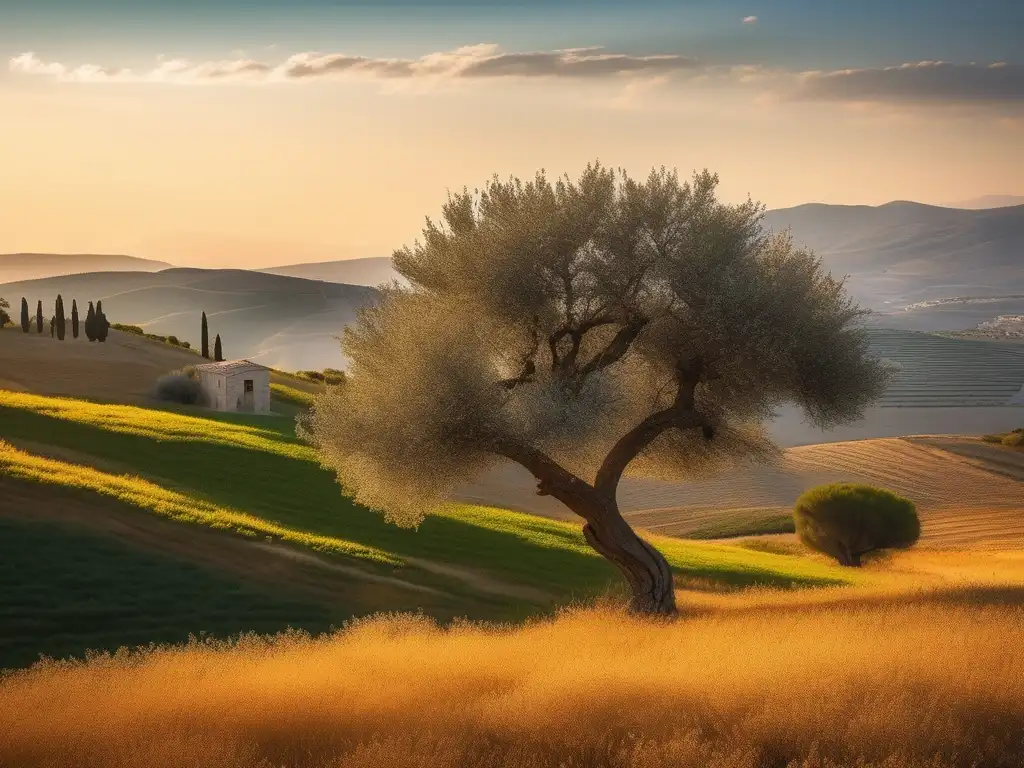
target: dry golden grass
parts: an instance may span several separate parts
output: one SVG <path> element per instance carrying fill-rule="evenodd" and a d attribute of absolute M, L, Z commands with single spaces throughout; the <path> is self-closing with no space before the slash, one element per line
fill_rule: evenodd
<path fill-rule="evenodd" d="M 886 585 L 787 592 L 755 591 L 729 595 L 680 595 L 689 617 L 673 623 L 649 624 L 609 608 L 582 610 L 517 628 L 464 625 L 442 630 L 427 620 L 407 616 L 370 619 L 329 638 L 244 639 L 235 646 L 199 644 L 72 665 L 48 663 L 0 681 L 0 765 L 136 768 L 272 766 L 354 768 L 517 766 L 715 767 L 723 768 L 876 766 L 880 768 L 1019 767 L 1024 759 L 1024 598 L 1024 557 L 979 555 L 973 567 L 966 555 L 925 554 L 920 562 L 908 554 L 889 562 Z"/>
<path fill-rule="evenodd" d="M 107 401 L 134 403 L 145 402 L 159 376 L 181 367 L 203 361 L 198 355 L 176 347 L 113 330 L 105 343 L 89 343 L 83 333 L 75 340 L 69 332 L 63 342 L 51 338 L 48 334 L 22 333 L 20 327 L 0 330 L 0 367 L 3 371 L 4 388 L 53 395 L 79 397 Z"/>

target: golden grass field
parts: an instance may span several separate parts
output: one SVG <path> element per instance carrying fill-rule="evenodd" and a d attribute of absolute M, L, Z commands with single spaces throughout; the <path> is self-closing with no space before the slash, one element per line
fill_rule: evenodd
<path fill-rule="evenodd" d="M 235 644 L 196 644 L 69 664 L 45 663 L 0 680 L 0 766 L 272 768 L 441 768 L 575 766 L 713 768 L 894 768 L 1019 768 L 1024 747 L 1024 553 L 943 555 L 927 552 L 902 554 L 871 566 L 878 578 L 869 586 L 779 592 L 756 590 L 730 594 L 680 593 L 684 619 L 656 624 L 627 616 L 611 606 L 580 609 L 518 627 L 461 624 L 444 630 L 423 617 L 387 616 L 356 623 L 333 637 L 246 638 Z"/>
<path fill-rule="evenodd" d="M 919 436 L 791 448 L 777 466 L 750 467 L 696 484 L 625 481 L 619 497 L 632 523 L 651 532 L 676 567 L 702 572 L 782 569 L 807 577 L 843 571 L 815 556 L 781 557 L 747 547 L 673 540 L 721 521 L 789 511 L 797 495 L 810 485 L 842 479 L 884 485 L 916 501 L 924 534 L 915 550 L 876 557 L 839 586 L 776 590 L 679 577 L 680 619 L 656 624 L 626 615 L 612 603 L 582 606 L 518 626 L 454 622 L 444 629 L 422 615 L 381 615 L 315 639 L 296 634 L 99 655 L 84 662 L 47 662 L 0 676 L 0 765 L 59 768 L 499 768 L 662 768 L 1021 768 L 1024 756 L 1024 452 L 961 437 Z M 211 422 L 185 415 L 3 393 L 9 407 L 101 431 L 98 443 L 59 445 L 42 433 L 0 444 L 0 519 L 33 516 L 95 529 L 137 545 L 232 571 L 253 583 L 290 583 L 311 597 L 426 605 L 440 593 L 424 586 L 420 595 L 397 577 L 366 574 L 396 556 L 366 541 L 308 533 L 251 513 L 242 491 L 218 502 L 184 486 L 169 459 L 160 469 L 168 478 L 135 474 L 117 440 L 142 438 L 178 448 L 167 457 L 231 450 L 233 457 L 298 459 L 307 450 L 265 427 Z M 105 348 L 79 340 L 55 363 L 52 339 L 0 331 L 0 388 L 141 404 L 156 376 L 197 357 L 156 342 L 112 333 Z M 513 472 L 499 469 L 462 493 L 463 500 L 569 519 Z M 569 550 L 582 545 L 550 521 L 464 505 L 444 514 L 489 533 L 530 530 L 531 540 Z M 429 573 L 464 581 L 525 589 L 445 560 L 405 555 L 402 579 Z M 766 536 L 749 547 L 799 550 L 792 536 Z M 345 554 L 349 565 L 317 560 Z"/>

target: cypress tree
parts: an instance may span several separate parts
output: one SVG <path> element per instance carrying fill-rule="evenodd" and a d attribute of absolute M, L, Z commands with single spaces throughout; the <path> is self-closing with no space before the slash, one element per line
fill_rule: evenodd
<path fill-rule="evenodd" d="M 97 301 L 95 318 L 96 326 L 96 337 L 99 342 L 105 342 L 108 335 L 109 328 L 109 324 L 102 309 L 102 300 Z"/>
<path fill-rule="evenodd" d="M 55 337 L 56 321 L 56 315 L 51 316 L 49 327 L 51 335 L 51 339 Z"/>
<path fill-rule="evenodd" d="M 79 335 L 79 317 L 76 300 L 73 299 L 71 318 L 72 332 L 73 338 L 77 339 Z"/>
<path fill-rule="evenodd" d="M 201 330 L 201 353 L 204 358 L 209 359 L 210 355 L 209 344 L 208 323 L 205 311 L 202 313 Z"/>
<path fill-rule="evenodd" d="M 36 317 L 36 321 L 37 333 L 40 334 L 43 332 L 43 319 L 42 304 L 40 299 L 37 303 Z"/>
<path fill-rule="evenodd" d="M 215 361 L 219 362 L 224 360 L 222 352 L 222 347 L 221 340 L 219 334 L 217 334 L 215 340 L 214 353 L 215 357 Z"/>
<path fill-rule="evenodd" d="M 62 296 L 58 294 L 56 305 L 56 311 L 55 315 L 56 319 L 56 335 L 59 340 L 64 340 L 66 333 L 66 321 L 63 301 Z"/>
<path fill-rule="evenodd" d="M 29 309 L 27 299 L 23 296 L 21 304 L 21 326 L 24 333 L 28 333 L 31 326 Z"/>
<path fill-rule="evenodd" d="M 90 301 L 85 322 L 85 334 L 90 342 L 97 340 L 95 331 L 96 325 L 95 319 L 96 317 L 93 302 Z"/>

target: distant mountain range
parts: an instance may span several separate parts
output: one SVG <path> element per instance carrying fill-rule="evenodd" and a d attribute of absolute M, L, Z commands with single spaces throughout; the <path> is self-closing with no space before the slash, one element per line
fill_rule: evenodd
<path fill-rule="evenodd" d="M 60 275 L 102 271 L 131 271 L 154 272 L 169 268 L 172 264 L 124 255 L 76 254 L 14 253 L 0 255 L 0 284 Z"/>
<path fill-rule="evenodd" d="M 371 257 L 323 262 L 313 262 L 260 269 L 262 272 L 330 282 L 369 286 L 376 286 L 400 278 L 393 268 L 390 257 Z"/>
<path fill-rule="evenodd" d="M 289 370 L 344 367 L 337 335 L 354 320 L 357 310 L 377 297 L 375 288 L 309 280 L 244 270 L 209 270 L 174 268 L 158 272 L 97 272 L 53 277 L 0 285 L 0 292 L 15 308 L 25 296 L 34 312 L 37 300 L 42 300 L 45 313 L 51 313 L 58 292 L 68 307 L 75 298 L 83 315 L 89 301 L 101 300 L 109 321 L 139 325 L 151 333 L 174 335 L 199 347 L 202 312 L 207 312 L 211 342 L 220 333 L 227 358 L 248 358 L 269 366 Z"/>
<path fill-rule="evenodd" d="M 398 278 L 387 257 L 301 263 L 252 271 L 172 268 L 167 263 L 125 256 L 88 255 L 0 254 L 0 294 L 16 305 L 25 295 L 33 307 L 38 298 L 49 308 L 57 293 L 83 302 L 102 298 L 111 321 L 139 324 L 156 333 L 176 335 L 195 344 L 198 340 L 200 312 L 207 311 L 214 332 L 221 332 L 228 355 L 251 357 L 272 366 L 292 369 L 343 365 L 335 335 L 354 318 L 356 309 L 377 295 L 370 287 Z M 879 206 L 809 204 L 766 212 L 764 227 L 777 231 L 790 227 L 795 241 L 816 251 L 832 274 L 848 276 L 848 287 L 859 303 L 876 311 L 870 322 L 877 327 L 930 331 L 960 331 L 1004 315 L 1024 314 L 1024 205 L 976 209 L 950 208 L 898 201 Z"/>
<path fill-rule="evenodd" d="M 810 204 L 767 212 L 764 225 L 776 231 L 790 227 L 795 241 L 816 251 L 833 274 L 849 276 L 848 287 L 859 302 L 881 313 L 873 321 L 880 326 L 913 330 L 959 330 L 996 316 L 1024 311 L 1020 298 L 998 299 L 1024 294 L 1024 205 L 980 210 L 953 209 L 900 201 L 874 207 Z M 933 304 L 940 299 L 973 299 L 981 297 L 992 300 L 984 303 L 956 301 Z M 919 305 L 908 311 L 903 307 Z"/>
<path fill-rule="evenodd" d="M 945 204 L 945 207 L 967 209 L 983 209 L 1005 207 L 1024 205 L 1024 195 L 986 195 L 979 197 Z"/>

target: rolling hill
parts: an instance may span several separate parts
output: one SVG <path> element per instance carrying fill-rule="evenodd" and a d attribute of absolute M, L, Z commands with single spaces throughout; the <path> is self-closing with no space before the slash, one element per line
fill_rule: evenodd
<path fill-rule="evenodd" d="M 775 231 L 791 228 L 795 241 L 816 250 L 832 273 L 849 276 L 849 288 L 858 301 L 880 313 L 871 322 L 880 327 L 920 330 L 962 330 L 999 315 L 1022 311 L 1024 299 L 1024 205 L 980 210 L 953 209 L 899 201 L 875 207 L 814 204 L 767 211 L 764 224 Z"/>
<path fill-rule="evenodd" d="M 154 273 L 132 272 L 99 272 L 0 285 L 0 295 L 7 296 L 14 306 L 25 295 L 33 309 L 40 298 L 48 312 L 58 292 L 68 305 L 75 298 L 83 312 L 89 300 L 102 300 L 109 321 L 142 326 L 147 332 L 176 336 L 198 346 L 202 311 L 207 312 L 211 336 L 221 334 L 226 357 L 248 358 L 268 366 L 289 370 L 344 366 L 336 337 L 355 317 L 356 311 L 377 296 L 373 288 L 300 279 L 244 270 L 209 270 L 174 268 Z"/>
<path fill-rule="evenodd" d="M 86 398 L 94 401 L 144 404 L 149 402 L 157 378 L 169 372 L 202 361 L 197 352 L 112 329 L 105 344 L 89 343 L 83 333 L 77 340 L 69 333 L 63 342 L 52 340 L 48 334 L 22 333 L 19 327 L 0 329 L 0 389 L 58 396 Z M 284 386 L 307 394 L 319 391 L 320 385 L 274 371 L 271 375 L 271 387 Z M 280 403 L 274 403 L 275 411 L 291 411 Z"/>
<path fill-rule="evenodd" d="M 273 274 L 354 285 L 375 286 L 401 278 L 393 268 L 390 257 L 372 257 L 320 262 L 314 262 L 281 266 L 261 269 L 260 271 Z"/>
<path fill-rule="evenodd" d="M 7 568 L 0 613 L 25 629 L 15 635 L 0 633 L 0 667 L 24 663 L 26 649 L 60 649 L 61 654 L 118 643 L 118 637 L 157 640 L 199 630 L 265 628 L 274 624 L 326 628 L 326 622 L 374 611 L 420 609 L 432 617 L 520 618 L 606 591 L 618 583 L 613 567 L 588 547 L 577 524 L 466 504 L 449 504 L 414 530 L 400 528 L 342 495 L 333 475 L 322 468 L 314 452 L 296 439 L 292 419 L 211 413 L 200 409 L 162 410 L 0 390 L 0 561 L 38 563 L 24 570 Z M 773 554 L 720 544 L 655 537 L 681 579 L 707 579 L 724 585 L 769 584 L 784 586 L 855 583 L 859 577 L 815 556 Z M 78 602 L 82 580 L 103 584 L 104 594 Z M 217 574 L 203 600 L 192 602 L 203 572 Z M 161 567 L 169 569 L 167 591 L 155 588 Z M 271 596 L 263 607 L 252 597 L 262 589 Z M 233 593 L 240 602 L 218 617 Z M 116 578 L 122 567 L 139 581 Z M 65 610 L 53 610 L 51 599 L 58 599 Z"/>
<path fill-rule="evenodd" d="M 1024 195 L 1009 195 L 991 194 L 969 199 L 957 201 L 945 204 L 944 207 L 976 210 L 1024 205 Z"/>
<path fill-rule="evenodd" d="M 25 281 L 55 276 L 97 272 L 124 271 L 155 272 L 172 267 L 167 263 L 123 255 L 13 253 L 0 255 L 0 284 Z"/>
<path fill-rule="evenodd" d="M 986 444 L 977 439 L 958 437 L 910 437 L 866 440 L 797 447 L 787 450 L 779 464 L 743 466 L 697 482 L 673 483 L 627 478 L 620 485 L 619 502 L 627 519 L 637 527 L 663 534 L 691 538 L 716 538 L 752 532 L 760 527 L 763 533 L 777 533 L 788 520 L 796 498 L 807 488 L 829 482 L 861 482 L 889 488 L 916 502 L 923 521 L 922 544 L 939 548 L 978 547 L 1015 550 L 1024 547 L 1024 452 Z M 503 465 L 457 493 L 456 499 L 469 503 L 497 505 L 568 521 L 573 515 L 555 501 L 535 495 L 528 472 L 515 465 Z"/>

